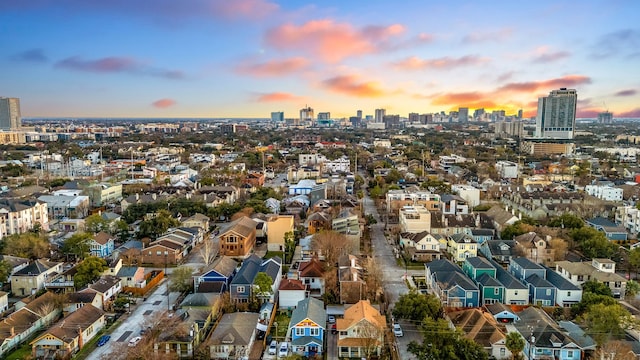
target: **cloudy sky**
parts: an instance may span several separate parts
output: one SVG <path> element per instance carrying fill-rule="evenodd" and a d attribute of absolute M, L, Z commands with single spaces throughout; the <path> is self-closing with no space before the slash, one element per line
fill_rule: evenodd
<path fill-rule="evenodd" d="M 513 114 L 522 107 L 527 115 L 534 115 L 538 97 L 562 86 L 579 90 L 579 117 L 590 117 L 607 108 L 618 117 L 640 117 L 640 2 L 636 0 L 474 1 L 431 1 L 325 0 L 321 2 L 259 0 L 4 0 L 0 2 L 0 21 L 3 31 L 0 49 L 0 96 L 20 97 L 23 116 L 122 117 L 268 117 L 271 111 L 285 111 L 285 117 L 297 117 L 299 109 L 308 104 L 317 112 L 330 111 L 333 117 L 353 116 L 358 109 L 372 115 L 375 108 L 386 108 L 388 114 L 423 113 L 454 110 L 459 107 L 501 109 Z"/>

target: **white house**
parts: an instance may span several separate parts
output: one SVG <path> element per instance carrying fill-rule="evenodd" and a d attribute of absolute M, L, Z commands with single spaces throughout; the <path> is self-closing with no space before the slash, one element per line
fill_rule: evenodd
<path fill-rule="evenodd" d="M 280 284 L 278 291 L 278 305 L 280 309 L 284 309 L 289 310 L 293 309 L 297 306 L 298 302 L 306 298 L 306 287 L 301 280 L 291 279 L 283 279 Z"/>

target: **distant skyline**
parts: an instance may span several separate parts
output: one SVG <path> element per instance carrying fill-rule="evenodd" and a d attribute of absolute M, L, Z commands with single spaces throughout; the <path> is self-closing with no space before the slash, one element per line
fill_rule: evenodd
<path fill-rule="evenodd" d="M 19 97 L 23 117 L 135 117 L 268 118 L 273 111 L 284 111 L 286 118 L 297 118 L 300 109 L 309 104 L 317 113 L 330 111 L 333 118 L 355 116 L 357 109 L 370 116 L 377 108 L 385 108 L 387 114 L 429 113 L 455 110 L 459 107 L 497 109 L 513 114 L 522 108 L 526 117 L 535 115 L 538 98 L 560 87 L 575 88 L 578 94 L 577 118 L 592 117 L 607 109 L 617 117 L 640 117 L 640 26 L 637 22 L 640 4 L 637 0 L 512 2 L 506 1 L 462 1 L 434 2 L 411 0 L 399 3 L 386 1 L 334 1 L 312 2 L 256 0 L 33 0 L 0 0 L 0 21 L 3 25 L 3 44 L 0 49 L 0 97 Z"/>

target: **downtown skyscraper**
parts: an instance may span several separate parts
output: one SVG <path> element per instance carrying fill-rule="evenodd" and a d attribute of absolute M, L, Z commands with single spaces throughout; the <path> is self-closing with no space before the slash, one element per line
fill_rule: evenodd
<path fill-rule="evenodd" d="M 0 97 L 0 130 L 16 130 L 21 128 L 22 124 L 21 114 L 20 107 L 20 100 L 17 98 L 12 98 Z"/>
<path fill-rule="evenodd" d="M 551 91 L 548 96 L 539 98 L 538 103 L 536 122 L 536 137 L 543 139 L 573 139 L 575 131 L 576 112 L 577 100 L 577 93 L 575 89 L 560 88 L 562 89 Z"/>

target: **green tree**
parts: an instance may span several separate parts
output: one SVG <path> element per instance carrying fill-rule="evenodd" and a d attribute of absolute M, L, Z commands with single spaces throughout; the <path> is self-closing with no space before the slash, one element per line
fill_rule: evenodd
<path fill-rule="evenodd" d="M 117 236 L 118 240 L 118 241 L 123 243 L 129 240 L 130 235 L 129 232 L 129 225 L 123 220 L 118 220 L 115 224 L 115 235 Z"/>
<path fill-rule="evenodd" d="M 511 225 L 506 226 L 501 233 L 501 238 L 507 240 L 512 239 L 518 236 L 529 232 L 534 230 L 534 227 L 521 221 L 517 221 Z"/>
<path fill-rule="evenodd" d="M 263 272 L 259 272 L 256 276 L 253 283 L 256 289 L 256 292 L 259 297 L 267 297 L 271 295 L 273 291 L 272 289 L 273 281 L 267 273 Z"/>
<path fill-rule="evenodd" d="M 628 258 L 629 264 L 631 267 L 637 274 L 640 267 L 640 248 L 636 247 L 629 251 L 629 254 Z"/>
<path fill-rule="evenodd" d="M 169 290 L 173 292 L 179 292 L 184 293 L 193 290 L 193 269 L 187 266 L 182 266 L 174 269 L 170 276 Z"/>
<path fill-rule="evenodd" d="M 295 251 L 296 243 L 295 239 L 294 232 L 287 232 L 284 234 L 285 250 L 285 257 L 284 262 L 288 265 L 291 261 Z"/>
<path fill-rule="evenodd" d="M 109 232 L 110 228 L 110 222 L 105 219 L 99 214 L 94 214 L 89 216 L 85 220 L 85 228 L 87 232 L 95 234 L 101 231 Z"/>
<path fill-rule="evenodd" d="M 36 259 L 48 257 L 50 256 L 50 243 L 43 235 L 30 232 L 10 235 L 5 237 L 2 241 L 3 246 L 2 251 L 3 254 L 32 259 Z"/>
<path fill-rule="evenodd" d="M 426 317 L 421 325 L 421 330 L 424 338 L 422 342 L 412 341 L 408 346 L 408 351 L 416 356 L 418 360 L 484 360 L 488 359 L 488 355 L 482 346 L 469 339 L 465 338 L 460 330 L 454 330 L 449 327 L 449 323 L 443 319 L 436 320 Z"/>
<path fill-rule="evenodd" d="M 584 222 L 581 217 L 575 215 L 570 213 L 566 213 L 559 216 L 554 217 L 548 222 L 548 226 L 553 227 L 559 228 L 574 229 L 578 229 L 584 227 Z"/>
<path fill-rule="evenodd" d="M 640 285 L 637 281 L 631 280 L 627 282 L 625 295 L 629 297 L 634 297 L 638 294 L 640 293 Z"/>
<path fill-rule="evenodd" d="M 571 311 L 574 316 L 578 316 L 584 314 L 590 306 L 597 304 L 612 305 L 616 304 L 618 302 L 612 296 L 599 294 L 588 291 L 584 291 L 583 296 L 581 300 L 578 304 L 573 305 Z"/>
<path fill-rule="evenodd" d="M 509 332 L 506 336 L 505 340 L 505 344 L 506 348 L 510 351 L 514 360 L 522 358 L 521 353 L 525 346 L 525 339 L 517 332 Z"/>
<path fill-rule="evenodd" d="M 12 267 L 10 263 L 5 260 L 0 260 L 0 284 L 5 284 L 11 274 L 13 268 Z"/>
<path fill-rule="evenodd" d="M 434 319 L 440 317 L 442 312 L 442 308 L 440 300 L 432 294 L 424 295 L 412 289 L 409 293 L 401 295 L 395 305 L 392 313 L 395 318 L 408 319 L 417 321 L 421 321 L 427 317 Z"/>
<path fill-rule="evenodd" d="M 625 309 L 617 303 L 609 305 L 600 303 L 591 305 L 581 319 L 587 329 L 587 334 L 593 337 L 596 342 L 599 346 L 616 339 L 621 339 L 624 334 L 624 329 L 633 327 L 637 324 L 637 320 Z"/>
<path fill-rule="evenodd" d="M 138 238 L 150 237 L 150 238 L 154 239 L 165 233 L 169 228 L 177 226 L 180 224 L 180 221 L 173 217 L 169 211 L 165 210 L 159 210 L 156 214 L 156 216 L 150 219 L 142 221 L 140 224 L 140 229 L 138 233 Z"/>
<path fill-rule="evenodd" d="M 106 260 L 95 256 L 89 256 L 76 266 L 76 273 L 74 276 L 74 282 L 76 289 L 82 288 L 86 285 L 98 279 L 102 274 L 104 270 L 108 268 Z"/>
<path fill-rule="evenodd" d="M 583 292 L 589 292 L 594 294 L 608 296 L 608 297 L 612 297 L 612 293 L 610 287 L 603 283 L 594 280 L 590 280 L 583 283 L 582 289 L 583 287 Z"/>
<path fill-rule="evenodd" d="M 73 235 L 64 241 L 60 249 L 61 252 L 66 255 L 73 255 L 77 259 L 82 259 L 86 257 L 90 252 L 90 245 L 92 237 L 91 233 L 80 232 Z"/>

